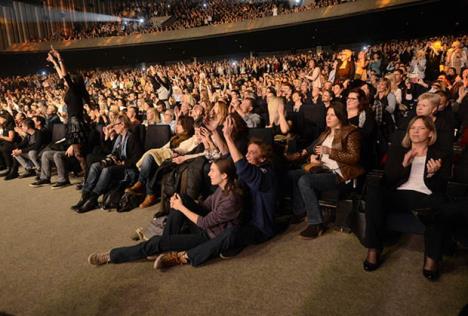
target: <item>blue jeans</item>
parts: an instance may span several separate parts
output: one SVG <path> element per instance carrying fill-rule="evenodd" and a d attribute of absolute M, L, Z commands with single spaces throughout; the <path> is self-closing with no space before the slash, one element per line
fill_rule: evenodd
<path fill-rule="evenodd" d="M 323 223 L 322 215 L 316 191 L 325 191 L 337 188 L 339 183 L 338 176 L 334 173 L 306 173 L 300 177 L 297 183 L 298 191 L 301 194 L 296 194 L 293 198 L 298 206 L 302 206 L 302 209 L 295 209 L 295 214 L 303 214 L 305 211 L 307 215 L 307 220 L 310 225 L 315 225 Z"/>
<path fill-rule="evenodd" d="M 154 159 L 152 155 L 147 155 L 143 160 L 140 170 L 138 181 L 146 185 L 146 194 L 154 194 L 154 191 L 149 183 L 150 183 L 149 179 L 154 175 L 158 168 L 158 166 Z"/>
<path fill-rule="evenodd" d="M 91 166 L 82 191 L 89 192 L 93 192 L 98 195 L 105 193 L 111 186 L 111 184 L 115 183 L 123 179 L 125 175 L 125 166 L 121 165 L 115 165 L 108 167 L 103 167 L 100 162 L 94 162 Z"/>

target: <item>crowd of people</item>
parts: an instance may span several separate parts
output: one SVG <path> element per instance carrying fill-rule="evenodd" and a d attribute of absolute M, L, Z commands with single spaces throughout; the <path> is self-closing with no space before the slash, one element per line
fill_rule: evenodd
<path fill-rule="evenodd" d="M 280 0 L 244 1 L 214 0 L 184 0 L 178 1 L 168 0 L 162 1 L 147 0 L 143 1 L 118 2 L 116 12 L 111 13 L 119 17 L 119 21 L 90 23 L 86 26 L 82 23 L 75 23 L 71 29 L 61 32 L 54 32 L 50 37 L 37 39 L 29 39 L 33 42 L 68 40 L 78 40 L 82 39 L 150 33 L 193 28 L 203 26 L 230 23 L 261 18 L 268 16 L 275 16 L 305 11 L 352 1 L 356 0 L 318 0 L 305 4 L 289 1 Z M 171 17 L 166 21 L 160 22 L 157 17 Z"/>
<path fill-rule="evenodd" d="M 82 196 L 72 209 L 80 214 L 100 208 L 99 198 L 119 188 L 126 198 L 142 197 L 138 207 L 147 208 L 160 201 L 167 218 L 162 232 L 136 245 L 90 255 L 90 264 L 120 263 L 149 257 L 155 259 L 154 267 L 160 269 L 187 263 L 197 267 L 213 257 L 234 255 L 248 245 L 265 242 L 285 229 L 285 223 L 277 221 L 278 211 L 290 213 L 290 224 L 308 223 L 300 235 L 305 239 L 314 239 L 326 232 L 328 221 L 319 202 L 321 193 L 331 191 L 360 191 L 368 173 L 375 169 L 384 169 L 380 185 L 368 187 L 366 197 L 366 234 L 364 243 L 368 250 L 363 266 L 367 272 L 380 268 L 385 235 L 386 216 L 391 212 L 417 212 L 425 226 L 424 276 L 432 281 L 438 278 L 445 247 L 461 226 L 466 233 L 466 201 L 456 204 L 447 198 L 447 181 L 463 173 L 452 173 L 453 166 L 466 166 L 466 147 L 460 159 L 454 155 L 454 143 L 466 146 L 468 119 L 468 84 L 467 35 L 379 43 L 356 53 L 346 48 L 337 52 L 286 54 L 280 56 L 252 57 L 235 62 L 228 60 L 151 66 L 146 69 L 130 69 L 91 71 L 81 74 L 70 74 L 59 52 L 52 49 L 47 58 L 57 74 L 0 78 L 0 168 L 5 180 L 36 176 L 30 186 L 60 188 L 70 185 L 69 174 L 84 178 L 77 186 Z M 154 125 L 165 126 L 171 135 L 164 146 L 144 149 L 146 131 Z M 65 126 L 65 138 L 56 139 L 52 135 L 56 126 Z M 253 131 L 271 134 L 271 139 L 251 137 Z M 51 164 L 56 166 L 57 178 L 53 184 Z M 176 188 L 168 196 L 166 188 Z"/>

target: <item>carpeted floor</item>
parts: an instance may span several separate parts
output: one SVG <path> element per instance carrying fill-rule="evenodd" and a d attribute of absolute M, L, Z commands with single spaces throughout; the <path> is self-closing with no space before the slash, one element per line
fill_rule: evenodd
<path fill-rule="evenodd" d="M 422 258 L 422 245 L 421 236 L 406 238 L 400 245 L 389 250 L 384 266 L 376 272 L 366 274 L 361 266 L 366 251 L 353 235 L 331 232 L 313 241 L 303 241 L 297 236 L 303 225 L 293 226 L 284 234 L 265 244 L 247 249 L 237 257 L 228 261 L 216 260 L 198 269 L 188 266 L 178 267 L 166 272 L 154 271 L 149 261 L 99 267 L 89 266 L 86 260 L 89 253 L 108 249 L 114 246 L 131 245 L 130 235 L 137 226 L 146 226 L 153 213 L 153 209 L 137 210 L 124 214 L 100 210 L 80 215 L 74 213 L 68 208 L 79 198 L 79 193 L 72 187 L 52 191 L 49 187 L 29 188 L 30 179 L 10 182 L 0 181 L 0 235 L 0 312 L 17 315 L 303 315 L 456 315 L 468 301 L 468 255 L 463 253 L 446 261 L 444 274 L 438 283 L 429 283 L 421 276 Z"/>

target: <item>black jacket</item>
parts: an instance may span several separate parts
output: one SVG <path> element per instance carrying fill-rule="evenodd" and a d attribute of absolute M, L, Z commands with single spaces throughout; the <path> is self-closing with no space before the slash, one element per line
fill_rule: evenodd
<path fill-rule="evenodd" d="M 22 150 L 23 153 L 26 153 L 32 150 L 36 150 L 38 152 L 47 145 L 47 144 L 44 139 L 44 134 L 37 130 L 35 130 L 35 131 L 32 135 L 28 134 L 24 137 L 22 141 L 18 144 L 17 148 Z"/>
<path fill-rule="evenodd" d="M 132 169 L 136 169 L 136 164 L 139 160 L 143 154 L 143 149 L 139 140 L 134 134 L 129 131 L 128 130 L 128 135 L 126 149 L 126 156 L 124 160 L 124 164 L 126 168 Z M 115 155 L 118 156 L 118 154 Z"/>
<path fill-rule="evenodd" d="M 410 175 L 411 165 L 405 168 L 402 164 L 405 154 L 410 150 L 399 145 L 393 145 L 388 152 L 388 160 L 385 166 L 384 177 L 384 184 L 387 188 L 394 189 L 406 182 Z M 444 152 L 437 149 L 433 146 L 430 146 L 427 151 L 426 164 L 429 159 L 442 159 L 442 168 L 431 177 L 427 177 L 427 168 L 425 168 L 424 177 L 424 181 L 427 187 L 431 190 L 433 194 L 445 194 L 447 182 L 450 175 L 450 171 L 451 167 L 448 161 L 447 156 Z"/>

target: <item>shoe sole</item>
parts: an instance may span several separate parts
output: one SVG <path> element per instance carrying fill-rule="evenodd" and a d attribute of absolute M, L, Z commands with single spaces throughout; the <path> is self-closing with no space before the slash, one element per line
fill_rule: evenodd
<path fill-rule="evenodd" d="M 162 254 L 158 256 L 157 257 L 155 261 L 154 260 L 153 268 L 157 270 L 162 270 L 161 260 L 163 256 L 163 254 Z"/>
<path fill-rule="evenodd" d="M 52 186 L 51 188 L 52 190 L 61 189 L 69 186 L 72 184 L 67 184 L 65 185 L 64 185 L 57 187 Z"/>
<path fill-rule="evenodd" d="M 37 188 L 49 185 L 51 184 L 43 184 L 37 185 L 29 184 L 29 187 Z"/>

